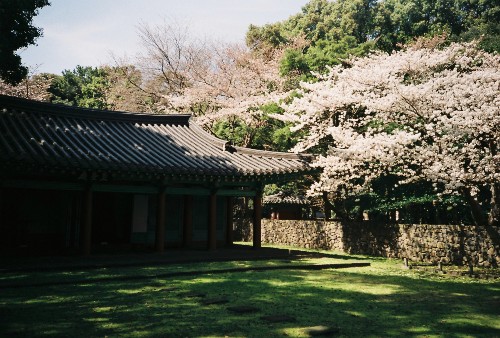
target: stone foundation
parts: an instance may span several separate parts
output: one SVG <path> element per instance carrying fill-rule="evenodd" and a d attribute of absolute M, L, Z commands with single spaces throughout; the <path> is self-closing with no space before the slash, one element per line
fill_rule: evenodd
<path fill-rule="evenodd" d="M 344 223 L 333 221 L 318 221 L 274 220 L 262 219 L 262 243 L 341 251 L 353 254 L 363 254 L 393 258 L 406 258 L 414 262 L 436 263 L 459 265 L 472 265 L 478 267 L 500 267 L 500 227 L 485 227 L 449 225 L 433 225 L 417 224 L 413 225 L 379 224 L 369 222 L 349 223 Z M 252 230 L 250 224 L 237 224 L 235 230 L 236 240 L 252 241 Z"/>

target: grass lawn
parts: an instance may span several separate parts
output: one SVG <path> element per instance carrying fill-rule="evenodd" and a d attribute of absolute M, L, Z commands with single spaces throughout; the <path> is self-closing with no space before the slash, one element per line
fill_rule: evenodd
<path fill-rule="evenodd" d="M 479 280 L 466 277 L 452 277 L 403 269 L 400 261 L 338 254 L 328 257 L 290 261 L 281 260 L 180 264 L 165 266 L 106 268 L 76 271 L 18 272 L 0 274 L 0 337 L 32 337 L 47 336 L 76 337 L 135 336 L 158 337 L 267 337 L 279 336 L 304 337 L 316 334 L 324 328 L 330 329 L 324 335 L 350 337 L 400 337 L 404 336 L 427 337 L 500 337 L 500 281 L 496 280 Z M 298 265 L 330 264 L 355 261 L 369 261 L 372 266 L 359 268 L 311 270 L 297 269 Z M 288 265 L 290 269 L 236 272 L 220 272 L 225 269 L 247 267 L 264 267 Z M 174 276 L 178 271 L 199 271 L 194 275 Z"/>

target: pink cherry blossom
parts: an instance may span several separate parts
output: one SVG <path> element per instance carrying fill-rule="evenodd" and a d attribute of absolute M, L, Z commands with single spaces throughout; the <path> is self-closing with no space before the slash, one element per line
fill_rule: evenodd
<path fill-rule="evenodd" d="M 296 123 L 294 130 L 307 131 L 306 135 L 296 147 L 294 151 L 306 151 L 326 139 L 330 140 L 328 152 L 314 164 L 323 169 L 320 179 L 311 187 L 310 194 L 319 194 L 324 191 L 335 192 L 341 188 L 353 193 L 368 191 L 372 181 L 383 173 L 396 173 L 404 183 L 420 180 L 428 180 L 441 185 L 445 194 L 462 194 L 474 204 L 477 192 L 486 189 L 490 191 L 490 222 L 498 222 L 498 209 L 500 190 L 500 155 L 498 151 L 500 143 L 500 56 L 479 50 L 476 43 L 454 43 L 446 47 L 409 47 L 393 54 L 375 53 L 367 57 L 349 60 L 349 67 L 335 66 L 325 75 L 318 75 L 317 83 L 302 83 L 300 92 L 301 96 L 282 106 L 287 111 L 276 118 Z"/>

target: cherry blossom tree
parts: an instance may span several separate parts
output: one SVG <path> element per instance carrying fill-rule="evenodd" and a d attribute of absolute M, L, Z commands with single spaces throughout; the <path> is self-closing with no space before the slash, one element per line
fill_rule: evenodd
<path fill-rule="evenodd" d="M 243 118 L 248 118 L 249 108 L 268 102 L 262 94 L 270 92 L 279 88 L 281 79 L 278 72 L 278 58 L 260 55 L 253 53 L 243 45 L 209 41 L 198 39 L 190 35 L 187 29 L 173 25 L 167 25 L 151 27 L 143 24 L 140 29 L 140 33 L 145 49 L 145 53 L 138 61 L 139 66 L 145 78 L 151 81 L 155 79 L 161 82 L 157 95 L 163 99 L 162 103 L 165 109 L 173 108 L 177 111 L 188 111 L 198 116 L 205 116 L 200 121 L 206 123 L 213 119 L 219 119 L 224 115 L 236 114 Z"/>
<path fill-rule="evenodd" d="M 255 122 L 260 113 L 258 108 L 263 105 L 273 100 L 272 93 L 280 93 L 282 82 L 278 69 L 278 58 L 254 54 L 243 45 L 233 44 L 227 44 L 219 47 L 214 46 L 209 53 L 210 57 L 205 64 L 198 68 L 191 78 L 191 85 L 185 89 L 182 98 L 172 100 L 174 106 L 181 110 L 192 110 L 202 106 L 211 107 L 201 115 L 198 121 L 205 125 L 217 120 L 238 117 L 250 125 Z"/>
<path fill-rule="evenodd" d="M 11 85 L 4 82 L 0 80 L 0 94 L 31 99 L 41 101 L 49 101 L 51 94 L 47 91 L 56 75 L 43 73 L 41 74 L 29 75 L 16 85 Z"/>
<path fill-rule="evenodd" d="M 364 58 L 355 58 L 344 64 L 331 68 L 326 76 L 317 75 L 317 83 L 302 83 L 299 97 L 283 107 L 287 112 L 277 117 L 295 123 L 295 130 L 303 130 L 306 134 L 294 151 L 316 151 L 320 146 L 323 151 L 314 164 L 323 169 L 319 179 L 311 188 L 309 193 L 318 195 L 331 191 L 336 199 L 341 199 L 350 194 L 369 192 L 375 179 L 385 174 L 397 175 L 400 185 L 421 180 L 433 181 L 436 191 L 442 194 L 459 194 L 470 206 L 476 224 L 498 224 L 500 211 L 500 143 L 500 56 L 479 50 L 477 43 L 454 43 L 444 48 L 439 40 L 423 40 L 392 54 L 376 53 Z"/>
<path fill-rule="evenodd" d="M 105 93 L 107 109 L 130 112 L 153 113 L 155 112 L 155 102 L 148 92 L 136 84 L 141 83 L 142 75 L 140 71 L 130 64 L 122 67 L 106 66 L 101 67 L 101 69 L 106 75 L 106 80 L 108 85 Z"/>
<path fill-rule="evenodd" d="M 243 125 L 248 134 L 243 136 L 244 144 L 239 145 L 247 146 L 252 143 L 257 130 L 269 121 L 262 118 L 262 106 L 279 98 L 284 81 L 279 74 L 279 63 L 281 50 L 264 53 L 253 52 L 242 44 L 235 44 L 204 40 L 192 36 L 186 28 L 179 25 L 166 23 L 158 26 L 140 25 L 139 34 L 144 45 L 143 53 L 134 60 L 123 61 L 118 62 L 124 70 L 130 69 L 135 70 L 127 75 L 130 83 L 148 95 L 153 103 L 153 110 L 160 113 L 183 112 L 193 114 L 195 120 L 213 133 L 217 124 L 222 121 L 230 126 Z M 137 77 L 134 71 L 140 71 L 141 77 Z M 124 66 L 132 63 L 134 67 Z"/>

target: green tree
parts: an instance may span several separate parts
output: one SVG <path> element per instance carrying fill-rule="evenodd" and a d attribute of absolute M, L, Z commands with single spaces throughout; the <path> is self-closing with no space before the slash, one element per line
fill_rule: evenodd
<path fill-rule="evenodd" d="M 418 37 L 445 33 L 454 41 L 482 38 L 481 47 L 489 52 L 500 51 L 500 3 L 496 0 L 341 0 L 334 1 L 322 0 L 312 0 L 303 7 L 301 12 L 284 21 L 262 26 L 251 26 L 247 34 L 247 45 L 254 50 L 268 50 L 272 48 L 282 48 L 298 37 L 304 37 L 308 43 L 304 46 L 292 49 L 284 54 L 280 70 L 282 75 L 294 78 L 293 85 L 307 78 L 311 71 L 324 71 L 327 65 L 339 64 L 351 55 L 364 57 L 370 50 L 378 49 L 389 52 Z"/>
<path fill-rule="evenodd" d="M 97 109 L 108 109 L 106 97 L 107 92 L 110 86 L 106 71 L 100 68 L 77 66 L 73 71 L 67 70 L 63 71 L 62 75 L 55 78 L 48 90 L 52 95 L 51 102 Z"/>
<path fill-rule="evenodd" d="M 267 48 L 274 46 L 283 46 L 298 37 L 303 37 L 308 41 L 307 45 L 299 49 L 293 48 L 287 51 L 283 58 L 280 69 L 281 74 L 285 76 L 304 78 L 312 71 L 323 71 L 327 65 L 337 64 L 350 55 L 363 55 L 373 48 L 372 37 L 372 31 L 374 11 L 376 7 L 376 0 L 340 0 L 333 2 L 322 0 L 313 0 L 304 6 L 301 13 L 291 17 L 286 21 L 261 27 L 252 26 L 247 35 L 247 45 L 252 49 Z M 259 43 L 251 43 L 259 40 Z"/>
<path fill-rule="evenodd" d="M 9 84 L 15 85 L 22 81 L 28 74 L 28 68 L 22 65 L 21 57 L 15 52 L 20 49 L 35 43 L 36 39 L 42 35 L 42 29 L 32 26 L 33 17 L 37 15 L 39 9 L 50 4 L 47 0 L 2 0 L 0 3 L 0 78 Z"/>
<path fill-rule="evenodd" d="M 290 124 L 271 118 L 270 115 L 284 112 L 278 105 L 273 103 L 260 107 L 263 113 L 260 118 L 260 122 L 258 128 L 247 125 L 243 120 L 233 117 L 217 122 L 212 130 L 217 137 L 230 141 L 233 145 L 273 151 L 288 151 L 297 143 L 299 135 L 293 134 L 290 130 Z"/>
<path fill-rule="evenodd" d="M 481 46 L 488 51 L 499 51 L 500 21 L 500 3 L 496 0 L 384 0 L 379 3 L 374 20 L 374 35 L 377 39 L 377 47 L 385 51 L 391 51 L 419 36 L 431 36 L 442 33 L 447 33 L 452 40 L 469 40 L 484 36 Z"/>
<path fill-rule="evenodd" d="M 461 38 L 467 41 L 474 39 L 481 38 L 482 40 L 480 46 L 485 50 L 489 52 L 500 52 L 500 4 L 498 0 L 480 0 L 476 1 L 464 1 L 458 5 L 462 8 L 461 14 L 464 18 L 465 26 L 465 30 L 459 34 Z"/>
<path fill-rule="evenodd" d="M 264 51 L 265 52 L 269 50 L 275 49 L 283 45 L 288 43 L 289 41 L 283 34 L 284 32 L 282 28 L 280 23 L 274 23 L 276 24 L 271 24 L 260 27 L 254 25 L 250 25 L 248 31 L 246 35 L 246 43 L 251 49 Z"/>

